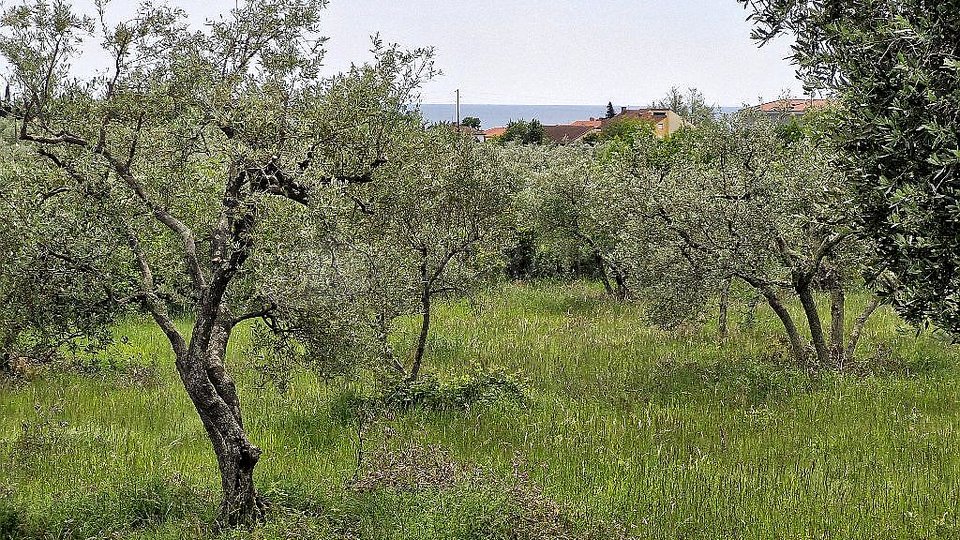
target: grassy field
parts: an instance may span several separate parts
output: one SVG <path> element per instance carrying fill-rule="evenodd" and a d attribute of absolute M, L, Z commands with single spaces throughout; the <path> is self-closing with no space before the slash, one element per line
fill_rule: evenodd
<path fill-rule="evenodd" d="M 773 314 L 761 308 L 754 324 L 735 324 L 732 338 L 721 346 L 711 325 L 666 331 L 645 324 L 639 307 L 608 302 L 592 284 L 509 286 L 481 297 L 478 304 L 448 303 L 439 308 L 427 358 L 428 368 L 444 381 L 479 366 L 501 367 L 525 379 L 529 404 L 498 403 L 451 411 L 411 410 L 360 428 L 340 413 L 347 396 L 369 391 L 361 382 L 324 382 L 302 371 L 285 394 L 257 384 L 254 373 L 238 369 L 248 430 L 265 452 L 258 469 L 258 483 L 271 504 L 269 521 L 260 530 L 219 533 L 224 537 L 253 538 L 826 538 L 960 538 L 960 367 L 956 348 L 930 333 L 918 336 L 885 309 L 871 321 L 860 349 L 867 361 L 855 373 L 815 375 L 788 366 Z M 219 495 L 215 463 L 201 425 L 178 382 L 163 335 L 148 323 L 128 323 L 118 330 L 130 343 L 113 351 L 117 368 L 91 374 L 47 373 L 31 381 L 0 386 L 0 538 L 206 538 Z M 230 362 L 244 363 L 247 331 L 240 331 L 231 344 Z M 395 337 L 402 346 L 412 340 L 412 323 Z M 357 468 L 361 437 L 364 457 Z"/>

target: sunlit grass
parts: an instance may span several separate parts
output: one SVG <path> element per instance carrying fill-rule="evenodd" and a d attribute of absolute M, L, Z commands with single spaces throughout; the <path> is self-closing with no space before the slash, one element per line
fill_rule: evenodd
<path fill-rule="evenodd" d="M 775 318 L 761 307 L 753 325 L 740 325 L 734 312 L 732 338 L 720 345 L 713 322 L 666 332 L 646 324 L 640 307 L 606 300 L 592 284 L 510 285 L 468 301 L 446 303 L 439 308 L 428 351 L 428 368 L 443 378 L 465 371 L 472 364 L 503 367 L 528 379 L 530 406 L 496 406 L 460 412 L 411 411 L 369 430 L 368 447 L 380 445 L 389 427 L 392 445 L 412 440 L 448 448 L 457 459 L 507 477 L 518 458 L 534 480 L 578 523 L 621 523 L 639 538 L 953 538 L 959 535 L 960 467 L 960 375 L 955 348 L 930 333 L 918 336 L 884 308 L 870 324 L 861 344 L 861 356 L 871 357 L 884 344 L 883 361 L 896 367 L 892 372 L 864 375 L 809 374 L 778 358 L 783 346 Z M 47 375 L 29 383 L 0 388 L 0 499 L 0 538 L 5 511 L 25 522 L 18 530 L 41 536 L 160 538 L 203 538 L 217 501 L 216 465 L 201 426 L 178 381 L 166 342 L 155 326 L 131 320 L 117 329 L 130 343 L 113 351 L 118 361 L 157 365 L 157 384 L 142 384 L 113 376 Z M 272 500 L 312 509 L 299 527 L 311 535 L 291 536 L 289 527 L 271 523 L 253 536 L 294 538 L 341 534 L 319 515 L 335 515 L 368 538 L 484 538 L 472 524 L 487 504 L 453 494 L 351 495 L 342 487 L 356 469 L 357 429 L 330 413 L 344 388 L 343 381 L 325 383 L 308 373 L 299 373 L 287 394 L 254 384 L 255 375 L 240 370 L 249 336 L 242 328 L 231 344 L 229 360 L 239 374 L 246 426 L 265 453 L 257 472 L 259 484 Z M 411 342 L 416 320 L 402 324 L 395 338 L 401 350 Z M 854 296 L 850 303 L 860 307 L 866 299 Z"/>

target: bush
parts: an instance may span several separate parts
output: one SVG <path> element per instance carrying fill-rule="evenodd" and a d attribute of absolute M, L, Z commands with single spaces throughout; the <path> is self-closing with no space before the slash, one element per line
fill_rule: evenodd
<path fill-rule="evenodd" d="M 502 369 L 486 369 L 475 365 L 470 373 L 450 381 L 442 382 L 430 373 L 413 382 L 405 378 L 394 379 L 386 381 L 376 400 L 384 409 L 403 410 L 418 407 L 430 410 L 466 410 L 478 406 L 488 406 L 499 402 L 523 405 L 527 403 L 525 383 L 521 378 Z"/>

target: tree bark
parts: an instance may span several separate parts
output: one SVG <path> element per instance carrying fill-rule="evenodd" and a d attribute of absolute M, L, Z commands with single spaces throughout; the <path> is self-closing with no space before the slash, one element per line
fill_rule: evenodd
<path fill-rule="evenodd" d="M 815 349 L 817 359 L 817 363 L 819 367 L 826 365 L 829 361 L 830 356 L 823 330 L 823 326 L 817 309 L 816 302 L 809 284 L 809 280 L 802 278 L 794 280 L 794 285 L 807 319 L 812 341 Z"/>
<path fill-rule="evenodd" d="M 790 342 L 792 354 L 795 360 L 800 364 L 806 364 L 807 360 L 804 345 L 792 316 L 782 303 L 776 293 L 768 287 L 764 287 L 760 289 L 770 306 L 780 319 Z"/>
<path fill-rule="evenodd" d="M 602 283 L 603 283 L 606 294 L 611 296 L 614 295 L 614 290 L 610 282 L 606 269 L 606 265 L 600 253 L 595 251 L 593 256 L 596 265 L 599 271 Z"/>
<path fill-rule="evenodd" d="M 719 304 L 718 327 L 719 338 L 721 342 L 726 340 L 728 336 L 728 317 L 730 294 L 731 280 L 726 278 L 721 289 Z"/>
<path fill-rule="evenodd" d="M 851 330 L 845 353 L 845 359 L 852 360 L 855 356 L 856 350 L 863 331 L 868 320 L 878 308 L 880 304 L 880 298 L 875 296 L 857 319 Z"/>
<path fill-rule="evenodd" d="M 830 341 L 830 350 L 833 363 L 839 368 L 844 363 L 845 323 L 845 292 L 839 284 L 834 284 L 831 288 L 831 318 Z"/>
<path fill-rule="evenodd" d="M 617 269 L 613 267 L 613 273 L 614 279 L 616 286 L 616 290 L 615 292 L 617 300 L 622 301 L 626 299 L 627 295 L 627 290 L 625 278 L 623 274 Z"/>
<path fill-rule="evenodd" d="M 422 318 L 421 327 L 414 359 L 410 372 L 409 381 L 416 381 L 420 371 L 427 341 L 429 330 L 431 311 L 431 291 L 432 285 L 428 280 L 424 279 L 423 286 L 421 293 L 421 312 Z M 427 276 L 424 268 L 423 276 Z"/>
<path fill-rule="evenodd" d="M 176 365 L 184 386 L 196 409 L 211 442 L 216 455 L 221 476 L 222 499 L 218 514 L 218 523 L 226 528 L 252 524 L 262 519 L 264 508 L 255 487 L 253 473 L 262 451 L 250 442 L 244 430 L 236 385 L 225 369 L 224 361 L 232 323 L 221 320 L 212 321 L 198 320 L 186 355 L 177 358 Z"/>

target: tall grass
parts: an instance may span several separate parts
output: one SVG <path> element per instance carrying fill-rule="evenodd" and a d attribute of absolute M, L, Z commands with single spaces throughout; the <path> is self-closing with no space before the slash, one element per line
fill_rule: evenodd
<path fill-rule="evenodd" d="M 527 379 L 531 401 L 527 407 L 504 404 L 457 411 L 412 410 L 376 424 L 365 432 L 365 449 L 414 443 L 446 449 L 457 462 L 481 468 L 489 476 L 509 478 L 519 466 L 582 532 L 599 525 L 638 538 L 955 538 L 960 536 L 960 377 L 956 349 L 932 333 L 916 334 L 885 309 L 868 326 L 860 350 L 879 369 L 853 374 L 811 374 L 788 364 L 775 318 L 761 307 L 754 324 L 734 324 L 732 338 L 719 345 L 713 323 L 667 331 L 645 324 L 641 308 L 604 299 L 597 286 L 579 285 L 509 285 L 468 302 L 450 302 L 439 307 L 425 362 L 438 377 L 453 377 L 475 364 L 515 371 Z M 112 352 L 117 362 L 156 365 L 156 379 L 147 383 L 122 377 L 49 373 L 29 383 L 4 386 L 0 394 L 0 537 L 206 538 L 219 493 L 216 465 L 202 428 L 176 377 L 167 344 L 157 329 L 142 321 L 129 321 L 116 330 L 130 341 Z M 300 371 L 287 393 L 255 383 L 255 376 L 242 368 L 249 335 L 242 329 L 231 344 L 229 359 L 239 376 L 246 423 L 253 440 L 264 449 L 257 480 L 275 507 L 270 522 L 259 531 L 228 533 L 251 538 L 509 538 L 509 531 L 490 524 L 513 503 L 493 493 L 466 488 L 358 493 L 344 487 L 357 470 L 358 427 L 332 413 L 347 387 L 362 393 L 363 382 L 324 381 Z M 412 343 L 416 320 L 403 323 L 394 337 L 401 350 Z"/>

